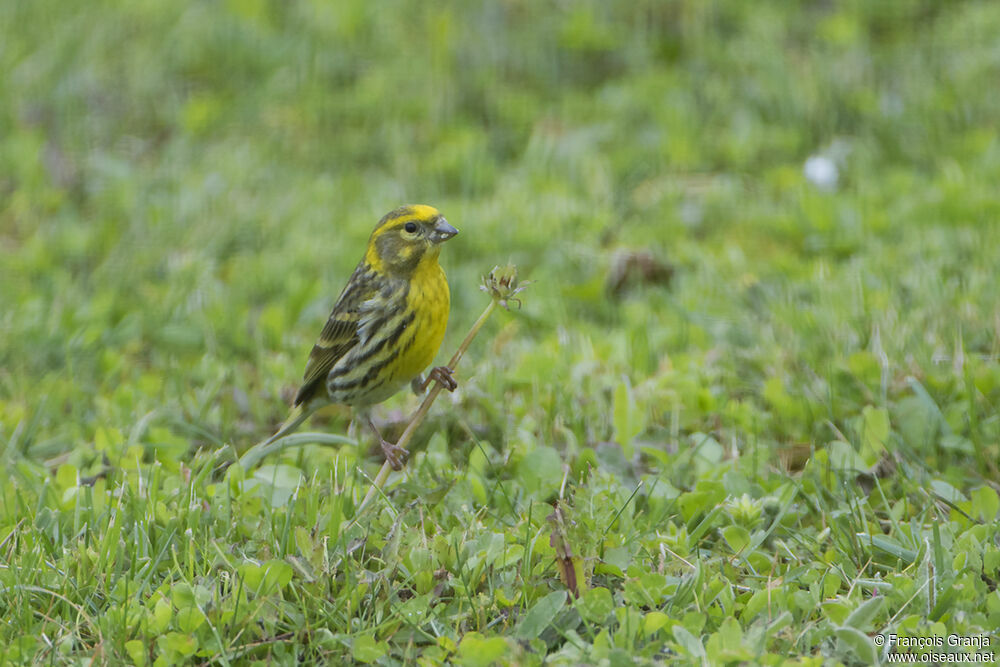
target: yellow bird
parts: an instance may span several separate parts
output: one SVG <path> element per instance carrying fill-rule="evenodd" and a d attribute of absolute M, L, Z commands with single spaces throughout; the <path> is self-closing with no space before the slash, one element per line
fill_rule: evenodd
<path fill-rule="evenodd" d="M 408 383 L 421 394 L 433 378 L 452 391 L 457 385 L 448 366 L 435 367 L 425 381 L 421 374 L 437 354 L 446 329 L 450 308 L 450 293 L 446 277 L 438 261 L 442 244 L 459 232 L 434 208 L 423 204 L 399 207 L 383 217 L 373 230 L 364 255 L 340 295 L 308 359 L 302 384 L 297 393 L 290 415 L 265 445 L 293 431 L 316 410 L 333 402 L 355 407 L 374 431 L 389 463 L 399 470 L 407 452 L 384 439 L 370 418 L 369 407 L 389 398 Z"/>

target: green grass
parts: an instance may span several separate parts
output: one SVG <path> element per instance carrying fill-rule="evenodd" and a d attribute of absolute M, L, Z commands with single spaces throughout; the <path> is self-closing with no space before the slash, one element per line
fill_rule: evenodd
<path fill-rule="evenodd" d="M 0 489 L 0 663 L 265 664 L 306 662 L 588 664 L 656 663 L 866 664 L 886 658 L 876 636 L 980 636 L 1000 628 L 1000 297 L 999 6 L 983 2 L 655 2 L 505 3 L 225 2 L 0 2 Z M 441 257 L 454 293 L 445 359 L 488 301 L 478 289 L 480 275 L 511 259 L 532 282 L 521 310 L 494 315 L 459 368 L 460 391 L 437 400 L 406 472 L 392 475 L 383 496 L 356 514 L 381 461 L 368 442 L 293 447 L 249 470 L 222 465 L 270 433 L 283 417 L 311 345 L 378 216 L 407 201 L 434 204 L 462 231 Z M 817 154 L 837 164 L 838 184 L 825 191 L 805 178 L 802 165 Z M 308 430 L 343 436 L 351 413 L 335 409 L 314 417 Z M 380 407 L 379 418 L 399 428 L 418 400 L 402 394 Z M 662 270 L 608 287 L 630 258 Z M 586 583 L 580 599 L 568 595 L 560 562 Z"/>

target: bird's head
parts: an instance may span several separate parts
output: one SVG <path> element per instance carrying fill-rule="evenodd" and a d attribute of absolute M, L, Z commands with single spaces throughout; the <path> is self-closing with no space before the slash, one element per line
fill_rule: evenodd
<path fill-rule="evenodd" d="M 440 245 L 457 234 L 458 230 L 448 223 L 436 208 L 424 205 L 408 205 L 396 209 L 385 215 L 376 226 L 371 235 L 364 260 L 376 270 L 404 276 L 412 274 L 423 261 L 435 262 L 440 251 Z"/>

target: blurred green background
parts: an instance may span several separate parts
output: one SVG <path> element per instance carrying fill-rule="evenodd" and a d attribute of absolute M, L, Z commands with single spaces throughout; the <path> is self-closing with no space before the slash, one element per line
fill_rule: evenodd
<path fill-rule="evenodd" d="M 431 203 L 462 231 L 441 254 L 454 296 L 445 359 L 486 303 L 479 276 L 510 259 L 532 283 L 519 313 L 495 317 L 459 369 L 460 393 L 435 405 L 440 440 L 415 498 L 452 471 L 476 470 L 479 488 L 461 476 L 445 526 L 460 519 L 459 504 L 495 506 L 496 479 L 507 481 L 520 518 L 529 499 L 552 499 L 567 465 L 583 491 L 590 468 L 613 471 L 625 490 L 606 502 L 619 507 L 637 479 L 648 482 L 636 503 L 677 498 L 738 468 L 743 481 L 703 493 L 683 518 L 692 529 L 717 502 L 746 493 L 759 500 L 808 463 L 836 461 L 863 471 L 890 457 L 904 466 L 885 502 L 906 516 L 934 506 L 921 487 L 966 509 L 968 490 L 997 483 L 1000 452 L 1000 196 L 1000 5 L 989 2 L 699 2 L 692 0 L 613 2 L 402 2 L 94 0 L 7 0 L 0 4 L 0 455 L 11 475 L 0 491 L 0 546 L 24 521 L 70 533 L 72 509 L 60 494 L 80 476 L 163 465 L 165 491 L 183 489 L 193 454 L 231 443 L 240 450 L 267 436 L 283 417 L 309 350 L 378 217 L 404 203 Z M 814 538 L 845 489 L 832 485 L 825 506 L 807 506 L 794 528 Z M 308 476 L 332 469 L 326 450 L 286 456 Z M 350 413 L 336 411 L 312 422 L 317 430 L 344 432 Z M 380 418 L 397 421 L 417 400 L 407 395 L 390 400 Z M 812 654 L 820 643 L 802 637 L 781 652 Z M 867 527 L 849 523 L 842 546 Z M 36 519 L 42 506 L 63 519 Z M 104 602 L 80 602 L 98 616 Z"/>
<path fill-rule="evenodd" d="M 590 343 L 603 370 L 580 371 L 579 381 L 629 376 L 634 384 L 663 373 L 665 358 L 685 376 L 676 396 L 685 422 L 716 414 L 734 401 L 766 402 L 764 385 L 799 400 L 880 399 L 905 373 L 931 373 L 961 345 L 969 359 L 997 362 L 997 182 L 1000 177 L 997 10 L 991 3 L 545 3 L 228 2 L 4 3 L 0 121 L 0 222 L 3 281 L 0 420 L 8 437 L 20 423 L 18 449 L 36 459 L 88 442 L 100 424 L 125 428 L 151 409 L 166 410 L 220 442 L 258 435 L 279 419 L 278 389 L 297 381 L 308 349 L 378 217 L 403 202 L 431 202 L 464 232 L 443 255 L 455 294 L 449 348 L 479 310 L 478 275 L 511 258 L 536 285 L 525 309 L 525 335 L 542 341 L 502 360 L 525 370 L 527 400 L 555 400 L 571 416 L 583 384 L 566 381 Z M 622 251 L 637 247 L 676 270 L 673 282 L 608 295 L 604 285 Z M 849 414 L 839 406 L 813 411 L 807 406 L 780 416 L 783 438 L 830 437 L 825 421 Z M 803 174 L 809 156 L 828 157 L 840 175 L 831 192 L 813 186 Z M 875 334 L 890 363 L 889 378 L 866 366 Z M 579 425 L 578 436 L 609 438 L 607 427 Z M 841 387 L 841 370 L 855 376 Z"/>

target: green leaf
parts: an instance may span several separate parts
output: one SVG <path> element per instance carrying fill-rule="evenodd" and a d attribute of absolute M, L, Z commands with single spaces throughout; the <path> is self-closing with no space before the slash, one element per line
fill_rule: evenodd
<path fill-rule="evenodd" d="M 866 544 L 882 551 L 902 560 L 907 563 L 911 563 L 915 561 L 917 557 L 917 552 L 901 544 L 893 538 L 883 535 L 871 535 L 867 533 L 857 533 L 857 537 L 861 540 L 862 544 Z"/>
<path fill-rule="evenodd" d="M 302 526 L 295 526 L 294 531 L 294 537 L 296 545 L 299 551 L 307 559 L 312 558 L 315 547 L 312 537 L 309 530 Z"/>
<path fill-rule="evenodd" d="M 519 624 L 515 633 L 517 639 L 528 640 L 538 637 L 544 629 L 548 627 L 555 617 L 562 609 L 566 603 L 566 591 L 558 591 L 549 594 L 537 602 L 527 613 Z"/>
<path fill-rule="evenodd" d="M 272 591 L 283 588 L 289 584 L 293 576 L 294 571 L 291 565 L 281 560 L 273 559 L 266 562 L 264 565 L 265 574 L 264 579 L 264 590 Z"/>
<path fill-rule="evenodd" d="M 171 600 L 174 606 L 179 609 L 182 609 L 197 605 L 194 592 L 192 588 L 188 583 L 180 582 L 173 585 L 171 592 Z"/>
<path fill-rule="evenodd" d="M 496 566 L 500 568 L 506 568 L 516 565 L 521 562 L 524 556 L 524 547 L 519 544 L 508 544 L 501 556 L 496 560 Z"/>
<path fill-rule="evenodd" d="M 843 581 L 843 579 L 839 573 L 833 570 L 828 570 L 823 577 L 823 597 L 830 598 L 837 594 Z"/>
<path fill-rule="evenodd" d="M 287 585 L 291 580 L 294 572 L 292 566 L 280 560 L 274 559 L 260 565 L 248 562 L 241 565 L 238 570 L 245 581 L 247 589 L 261 595 L 268 595 Z"/>
<path fill-rule="evenodd" d="M 125 642 L 125 649 L 135 667 L 144 667 L 148 661 L 148 648 L 146 642 L 136 639 Z"/>
<path fill-rule="evenodd" d="M 823 614 L 829 621 L 835 625 L 843 625 L 850 614 L 852 610 L 850 606 L 841 599 L 825 601 L 821 605 L 821 610 Z"/>
<path fill-rule="evenodd" d="M 942 480 L 935 479 L 930 481 L 931 491 L 943 499 L 953 503 L 959 503 L 967 500 L 964 494 L 949 483 Z"/>
<path fill-rule="evenodd" d="M 479 632 L 470 632 L 463 636 L 458 648 L 457 657 L 458 664 L 468 667 L 487 667 L 501 660 L 508 653 L 508 643 L 503 637 L 484 638 Z"/>
<path fill-rule="evenodd" d="M 296 490 L 303 484 L 305 479 L 302 471 L 293 466 L 282 464 L 272 465 L 262 465 L 254 471 L 252 478 L 260 484 L 262 489 L 269 489 L 269 495 L 265 495 L 272 507 L 283 507 L 287 504 Z"/>
<path fill-rule="evenodd" d="M 634 567 L 629 570 L 629 575 L 637 575 L 626 581 L 624 591 L 626 603 L 650 608 L 659 606 L 665 598 L 668 586 L 666 576 L 657 572 L 649 571 Z"/>
<path fill-rule="evenodd" d="M 540 492 L 542 496 L 549 496 L 558 489 L 563 477 L 563 459 L 555 449 L 547 446 L 539 446 L 530 451 L 521 461 L 518 467 L 518 476 L 527 493 L 536 493 Z"/>
<path fill-rule="evenodd" d="M 866 466 L 870 467 L 879 461 L 885 452 L 890 432 L 890 423 L 888 411 L 884 408 L 875 408 L 871 406 L 865 406 L 862 411 L 861 426 L 861 454 Z"/>
<path fill-rule="evenodd" d="M 238 569 L 238 571 L 244 580 L 246 588 L 251 591 L 256 591 L 259 589 L 264 577 L 264 568 L 255 563 L 248 562 L 241 565 Z"/>
<path fill-rule="evenodd" d="M 701 640 L 681 625 L 674 625 L 672 629 L 674 637 L 677 642 L 688 656 L 696 658 L 702 658 L 706 657 L 706 652 Z"/>
<path fill-rule="evenodd" d="M 633 444 L 634 438 L 645 429 L 645 412 L 637 406 L 630 384 L 625 380 L 616 387 L 614 396 L 613 417 L 616 441 L 621 444 L 627 459 L 631 459 L 634 451 Z"/>
<path fill-rule="evenodd" d="M 897 429 L 904 442 L 915 448 L 924 449 L 936 440 L 941 421 L 941 415 L 936 405 L 930 404 L 923 398 L 919 396 L 906 396 L 898 401 L 893 408 L 893 423 L 897 424 Z"/>
<path fill-rule="evenodd" d="M 354 638 L 352 644 L 352 656 L 356 661 L 368 664 L 376 661 L 386 655 L 388 648 L 385 642 L 377 642 L 371 634 L 363 634 Z"/>
<path fill-rule="evenodd" d="M 842 470 L 857 471 L 865 469 L 867 466 L 862 458 L 849 443 L 838 440 L 829 443 L 821 454 L 825 453 L 828 458 L 829 464 L 834 470 Z"/>
<path fill-rule="evenodd" d="M 606 549 L 602 561 L 595 569 L 599 568 L 605 573 L 613 574 L 620 577 L 623 576 L 631 561 L 631 555 L 628 549 L 624 547 L 615 547 Z"/>
<path fill-rule="evenodd" d="M 853 651 L 863 664 L 875 665 L 877 662 L 878 652 L 871 639 L 865 634 L 859 630 L 853 627 L 843 627 L 835 629 L 835 634 L 837 638 Z"/>
<path fill-rule="evenodd" d="M 986 545 L 983 550 L 982 558 L 984 574 L 990 577 L 996 577 L 1000 572 L 1000 549 L 990 545 Z"/>
<path fill-rule="evenodd" d="M 735 553 L 740 553 L 745 549 L 750 542 L 750 534 L 744 527 L 736 525 L 730 525 L 723 528 L 721 532 L 723 537 Z"/>
<path fill-rule="evenodd" d="M 181 609 L 176 613 L 177 628 L 184 633 L 193 633 L 204 623 L 206 619 L 204 614 L 196 606 L 190 606 Z"/>
<path fill-rule="evenodd" d="M 599 587 L 595 587 L 586 591 L 577 603 L 577 608 L 581 616 L 587 621 L 596 624 L 600 624 L 606 622 L 608 615 L 614 610 L 614 603 L 612 594 L 607 588 Z"/>
<path fill-rule="evenodd" d="M 975 450 L 975 444 L 969 439 L 956 433 L 941 435 L 940 442 L 942 449 L 948 450 L 957 454 L 972 454 Z"/>
<path fill-rule="evenodd" d="M 972 513 L 980 519 L 987 522 L 991 522 L 995 521 L 1000 510 L 1000 497 L 994 489 L 988 486 L 982 486 L 971 491 L 972 507 Z"/>
<path fill-rule="evenodd" d="M 766 632 L 767 636 L 772 637 L 783 629 L 792 625 L 794 618 L 792 614 L 788 611 L 783 611 L 775 617 L 773 619 L 766 627 Z"/>
<path fill-rule="evenodd" d="M 647 636 L 655 633 L 664 627 L 671 621 L 671 617 L 664 613 L 659 611 L 651 611 L 646 614 L 643 620 L 643 631 Z"/>
<path fill-rule="evenodd" d="M 715 438 L 708 434 L 700 432 L 691 433 L 690 439 L 691 445 L 698 463 L 707 465 L 699 465 L 699 471 L 705 472 L 712 469 L 713 466 L 721 461 L 725 455 L 725 449 L 721 443 Z"/>
<path fill-rule="evenodd" d="M 75 466 L 68 464 L 61 464 L 57 470 L 55 477 L 56 486 L 61 489 L 68 489 L 76 486 L 79 476 L 79 472 Z"/>
<path fill-rule="evenodd" d="M 29 659 L 35 652 L 38 642 L 37 638 L 28 634 L 20 636 L 5 647 L 0 650 L 0 658 L 6 658 L 10 660 L 19 662 L 23 660 L 26 664 Z"/>
<path fill-rule="evenodd" d="M 941 591 L 928 617 L 932 621 L 940 621 L 944 615 L 954 612 L 956 601 L 964 594 L 968 594 L 960 587 L 952 586 L 948 586 Z"/>
<path fill-rule="evenodd" d="M 750 660 L 754 657 L 743 645 L 743 631 L 736 618 L 728 617 L 722 623 L 717 631 L 710 636 L 705 645 L 707 657 L 712 664 L 717 664 Z"/>
<path fill-rule="evenodd" d="M 769 591 L 761 589 L 753 593 L 747 602 L 741 615 L 741 618 L 745 624 L 752 620 L 767 607 L 769 599 Z"/>
<path fill-rule="evenodd" d="M 872 630 L 873 622 L 885 605 L 885 598 L 882 596 L 876 596 L 864 602 L 848 615 L 844 623 L 844 625 L 866 632 Z"/>
<path fill-rule="evenodd" d="M 178 632 L 171 632 L 161 637 L 164 649 L 175 654 L 186 657 L 193 655 L 198 648 L 199 643 L 196 637 Z"/>
<path fill-rule="evenodd" d="M 155 603 L 151 616 L 149 630 L 154 634 L 161 634 L 167 629 L 173 617 L 173 608 L 170 602 L 162 598 Z"/>

